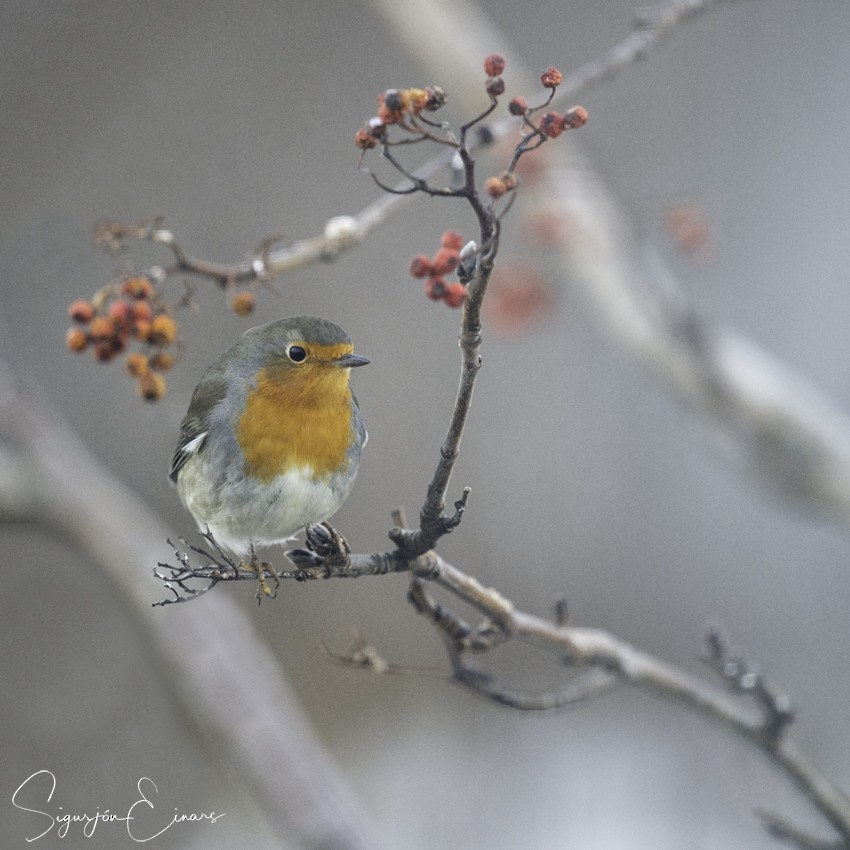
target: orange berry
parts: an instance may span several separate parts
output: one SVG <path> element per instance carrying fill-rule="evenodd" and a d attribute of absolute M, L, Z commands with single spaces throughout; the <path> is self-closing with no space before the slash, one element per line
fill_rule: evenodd
<path fill-rule="evenodd" d="M 230 301 L 230 306 L 234 313 L 239 316 L 247 316 L 252 314 L 256 305 L 256 299 L 253 293 L 245 291 L 234 293 Z"/>
<path fill-rule="evenodd" d="M 468 295 L 467 289 L 463 284 L 456 282 L 447 286 L 443 296 L 443 299 L 448 306 L 455 308 L 460 307 L 466 299 Z"/>
<path fill-rule="evenodd" d="M 134 336 L 139 340 L 145 342 L 150 340 L 152 329 L 152 324 L 150 320 L 139 320 L 134 323 L 132 330 Z"/>
<path fill-rule="evenodd" d="M 69 307 L 69 316 L 76 322 L 82 324 L 86 324 L 91 321 L 95 313 L 93 305 L 88 301 L 80 299 L 73 302 Z"/>
<path fill-rule="evenodd" d="M 150 359 L 150 367 L 155 370 L 161 372 L 167 372 L 174 366 L 175 362 L 174 356 L 168 352 L 164 351 L 157 351 Z"/>
<path fill-rule="evenodd" d="M 115 324 L 111 319 L 105 316 L 96 316 L 92 321 L 90 327 L 90 336 L 96 341 L 112 339 L 115 335 Z"/>
<path fill-rule="evenodd" d="M 496 199 L 500 198 L 507 192 L 507 188 L 502 178 L 496 176 L 492 176 L 485 181 L 484 187 L 485 191 L 491 198 Z"/>
<path fill-rule="evenodd" d="M 68 328 L 66 335 L 66 344 L 68 349 L 73 352 L 80 352 L 84 351 L 88 344 L 89 339 L 87 334 L 83 329 L 76 327 Z"/>
<path fill-rule="evenodd" d="M 415 256 L 410 260 L 408 268 L 409 274 L 415 278 L 425 278 L 433 273 L 432 261 L 426 256 L 421 254 Z"/>
<path fill-rule="evenodd" d="M 563 80 L 563 75 L 556 67 L 550 67 L 541 74 L 541 82 L 545 88 L 554 88 L 561 84 Z"/>
<path fill-rule="evenodd" d="M 122 292 L 130 297 L 138 299 L 145 299 L 150 297 L 153 293 L 153 287 L 150 280 L 146 277 L 142 276 L 137 276 L 126 279 L 122 285 Z"/>
<path fill-rule="evenodd" d="M 152 308 L 149 302 L 144 300 L 134 301 L 132 305 L 132 314 L 135 322 L 144 321 L 150 322 L 153 314 Z"/>
<path fill-rule="evenodd" d="M 148 359 L 145 355 L 138 352 L 135 352 L 128 355 L 125 361 L 125 369 L 132 377 L 140 378 L 148 372 L 150 367 L 150 363 Z"/>
<path fill-rule="evenodd" d="M 500 54 L 494 53 L 487 56 L 484 60 L 484 68 L 485 74 L 490 77 L 496 77 L 502 74 L 506 66 L 506 59 Z"/>
<path fill-rule="evenodd" d="M 441 237 L 441 247 L 453 249 L 460 251 L 464 244 L 463 237 L 458 232 L 449 230 L 443 233 Z"/>
<path fill-rule="evenodd" d="M 169 315 L 163 313 L 154 317 L 151 323 L 151 329 L 149 341 L 156 345 L 165 346 L 169 345 L 176 339 L 177 331 L 177 326 L 175 322 Z"/>
<path fill-rule="evenodd" d="M 433 271 L 438 275 L 445 275 L 455 270 L 460 263 L 459 251 L 452 249 L 443 247 L 436 252 L 432 261 Z"/>
<path fill-rule="evenodd" d="M 165 395 L 167 385 L 165 379 L 161 374 L 154 372 L 148 372 L 140 378 L 138 384 L 138 390 L 143 399 L 147 401 L 157 401 Z"/>

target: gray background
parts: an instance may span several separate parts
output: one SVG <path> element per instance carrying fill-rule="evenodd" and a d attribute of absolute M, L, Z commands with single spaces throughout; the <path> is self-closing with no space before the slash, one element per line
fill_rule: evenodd
<path fill-rule="evenodd" d="M 419 68 L 367 4 L 352 2 L 90 2 L 4 3 L 0 12 L 1 113 L 0 346 L 17 370 L 43 387 L 103 462 L 167 517 L 176 535 L 192 529 L 165 477 L 180 418 L 202 369 L 251 322 L 228 314 L 220 293 L 199 284 L 200 315 L 184 318 L 187 352 L 160 406 L 142 405 L 119 367 L 99 367 L 64 352 L 65 305 L 105 283 L 121 264 L 90 247 L 92 224 L 104 215 L 131 223 L 160 209 L 191 253 L 223 262 L 237 259 L 279 226 L 295 238 L 319 233 L 329 215 L 357 211 L 376 196 L 370 180 L 357 172 L 351 137 L 387 86 L 449 80 Z M 850 788 L 850 677 L 846 663 L 850 578 L 847 532 L 769 497 L 715 455 L 700 426 L 606 337 L 589 308 L 561 281 L 555 316 L 518 340 L 491 335 L 454 487 L 473 486 L 473 501 L 463 527 L 440 551 L 529 611 L 543 614 L 565 592 L 576 623 L 598 626 L 695 671 L 705 623 L 719 620 L 803 710 L 792 734 L 836 782 Z M 394 848 L 716 848 L 772 846 L 750 811 L 763 805 L 818 827 L 782 780 L 722 729 L 630 690 L 566 714 L 525 716 L 485 703 L 430 678 L 376 678 L 328 664 L 319 641 L 343 649 L 354 625 L 400 663 L 443 665 L 440 642 L 404 603 L 405 580 L 390 579 L 291 586 L 253 615 L 363 805 Z M 850 62 L 850 9 L 846 2 L 762 1 L 729 5 L 688 28 L 648 61 L 581 99 L 592 115 L 581 141 L 682 277 L 701 313 L 734 326 L 807 375 L 845 409 L 850 408 L 847 321 L 850 275 L 847 69 Z M 31 526 L 2 526 L 0 844 L 25 847 L 22 815 L 8 805 L 16 785 L 40 768 L 53 770 L 67 811 L 126 807 L 142 774 L 184 809 L 227 811 L 216 827 L 173 829 L 151 847 L 271 847 L 224 765 L 204 749 L 171 699 L 121 602 L 80 553 Z M 408 255 L 432 248 L 445 227 L 472 228 L 461 206 L 420 201 L 353 254 L 279 280 L 282 297 L 260 294 L 261 319 L 312 312 L 340 322 L 373 364 L 354 378 L 371 436 L 357 486 L 335 521 L 358 552 L 383 548 L 393 506 L 417 511 L 443 435 L 457 374 L 456 313 L 425 301 L 405 272 Z M 484 0 L 484 7 L 530 66 L 571 68 L 597 55 L 628 32 L 631 3 Z M 660 224 L 665 208 L 681 198 L 700 203 L 713 226 L 711 259 L 698 264 L 676 255 Z M 520 649 L 506 654 L 500 669 L 511 680 L 545 684 L 552 671 Z M 68 837 L 64 847 L 125 847 L 119 832 L 102 825 L 91 839 Z M 251 587 L 219 589 L 252 607 Z M 151 541 L 151 562 L 170 556 L 165 541 Z M 135 254 L 141 264 L 166 258 L 149 249 Z"/>

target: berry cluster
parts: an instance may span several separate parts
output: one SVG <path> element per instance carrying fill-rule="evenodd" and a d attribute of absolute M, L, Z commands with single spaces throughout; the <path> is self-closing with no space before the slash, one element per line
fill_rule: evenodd
<path fill-rule="evenodd" d="M 104 288 L 90 300 L 76 300 L 69 307 L 69 314 L 74 324 L 66 333 L 66 343 L 69 350 L 79 353 L 89 349 L 98 362 L 110 362 L 128 349 L 133 342 L 140 343 L 142 350 L 129 353 L 125 360 L 125 368 L 129 375 L 136 379 L 140 396 L 149 401 L 159 400 L 166 393 L 166 382 L 163 374 L 171 369 L 175 362 L 175 356 L 168 350 L 178 339 L 178 327 L 168 308 L 163 305 L 150 278 L 134 274 Z"/>
<path fill-rule="evenodd" d="M 422 254 L 412 257 L 409 264 L 409 273 L 415 278 L 425 278 L 424 290 L 427 297 L 435 301 L 443 300 L 447 306 L 455 308 L 460 307 L 466 299 L 468 294 L 466 286 L 459 281 L 448 283 L 445 276 L 457 270 L 460 264 L 460 251 L 463 246 L 463 238 L 455 231 L 447 231 L 442 235 L 440 247 L 432 258 Z"/>
<path fill-rule="evenodd" d="M 424 112 L 434 112 L 446 103 L 446 93 L 439 86 L 429 86 L 424 88 L 389 89 L 378 96 L 378 110 L 376 115 L 362 128 L 355 135 L 355 145 L 364 151 L 374 148 L 380 141 L 385 140 L 388 125 L 398 124 L 412 130 L 416 119 Z"/>

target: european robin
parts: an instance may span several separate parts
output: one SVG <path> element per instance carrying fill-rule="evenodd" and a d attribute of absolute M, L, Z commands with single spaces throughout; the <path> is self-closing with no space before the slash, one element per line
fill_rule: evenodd
<path fill-rule="evenodd" d="M 181 500 L 203 531 L 206 526 L 220 545 L 242 557 L 248 554 L 254 559 L 254 547 L 283 542 L 309 523 L 324 521 L 339 509 L 352 488 L 367 435 L 356 398 L 349 387 L 350 368 L 367 364 L 369 359 L 353 353 L 352 343 L 341 327 L 315 316 L 280 319 L 248 331 L 205 372 L 192 396 L 171 465 L 170 477 L 176 484 Z"/>

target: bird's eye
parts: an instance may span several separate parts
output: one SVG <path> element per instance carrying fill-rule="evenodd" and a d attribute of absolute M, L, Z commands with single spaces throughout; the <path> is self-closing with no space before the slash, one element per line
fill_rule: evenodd
<path fill-rule="evenodd" d="M 297 363 L 303 362 L 307 358 L 307 353 L 303 347 L 297 345 L 293 345 L 288 348 L 287 353 L 288 356 L 291 361 Z"/>

